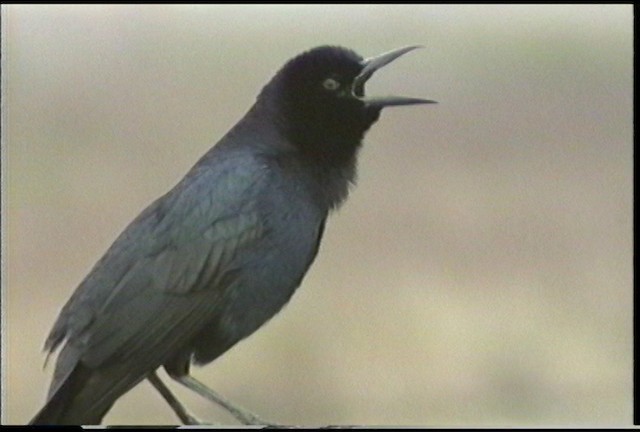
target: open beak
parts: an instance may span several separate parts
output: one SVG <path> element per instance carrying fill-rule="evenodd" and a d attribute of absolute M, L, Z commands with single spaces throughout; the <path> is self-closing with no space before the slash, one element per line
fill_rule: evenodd
<path fill-rule="evenodd" d="M 368 106 L 382 108 L 388 106 L 393 106 L 437 103 L 436 101 L 417 98 L 413 98 L 398 96 L 374 97 L 364 97 L 364 86 L 368 79 L 379 69 L 390 63 L 404 54 L 417 48 L 422 48 L 419 46 L 407 46 L 409 47 L 400 48 L 362 61 L 363 68 L 361 72 L 355 79 L 353 85 L 353 95 L 362 101 Z"/>

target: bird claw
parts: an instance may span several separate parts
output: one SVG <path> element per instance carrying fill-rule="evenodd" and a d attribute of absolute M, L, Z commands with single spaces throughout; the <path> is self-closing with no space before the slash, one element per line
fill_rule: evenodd
<path fill-rule="evenodd" d="M 274 423 L 268 422 L 252 414 L 248 413 L 243 413 L 242 415 L 234 416 L 238 421 L 244 425 L 249 426 L 283 427 L 282 426 Z M 203 421 L 190 414 L 186 414 L 182 419 L 183 425 L 188 426 L 220 426 L 222 424 Z"/>
<path fill-rule="evenodd" d="M 279 425 L 267 421 L 248 411 L 241 409 L 236 406 L 233 411 L 229 411 L 240 423 L 244 425 L 259 426 L 279 426 Z"/>
<path fill-rule="evenodd" d="M 184 419 L 183 417 L 183 424 L 186 425 L 206 425 L 207 423 L 200 420 L 194 416 L 190 414 L 186 414 Z"/>

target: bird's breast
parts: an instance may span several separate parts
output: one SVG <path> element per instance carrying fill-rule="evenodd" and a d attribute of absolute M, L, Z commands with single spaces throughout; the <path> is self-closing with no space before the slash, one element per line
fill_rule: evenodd
<path fill-rule="evenodd" d="M 222 327 L 228 332 L 227 339 L 239 340 L 251 334 L 272 317 L 289 301 L 315 258 L 322 233 L 326 212 L 313 202 L 313 198 L 298 185 L 290 183 L 286 185 L 274 182 L 269 194 L 261 197 L 257 201 L 257 207 L 263 227 L 263 237 L 252 246 L 243 251 L 234 264 L 237 271 L 233 282 L 226 291 L 222 316 L 226 321 Z"/>

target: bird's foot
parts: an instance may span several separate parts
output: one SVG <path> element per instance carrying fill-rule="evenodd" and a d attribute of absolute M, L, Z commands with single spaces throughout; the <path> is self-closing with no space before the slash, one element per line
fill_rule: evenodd
<path fill-rule="evenodd" d="M 242 424 L 244 425 L 265 426 L 280 426 L 270 422 L 268 422 L 247 410 L 239 407 L 215 392 L 188 374 L 183 376 L 174 377 L 175 380 L 198 394 L 223 408 L 228 412 Z"/>
<path fill-rule="evenodd" d="M 279 425 L 265 420 L 249 411 L 241 408 L 236 405 L 228 405 L 224 407 L 228 412 L 242 424 L 244 425 L 261 426 L 279 426 Z"/>

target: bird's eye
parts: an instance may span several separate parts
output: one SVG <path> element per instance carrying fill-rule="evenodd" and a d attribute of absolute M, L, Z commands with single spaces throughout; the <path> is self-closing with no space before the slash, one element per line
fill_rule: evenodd
<path fill-rule="evenodd" d="M 328 78 L 323 82 L 323 86 L 326 90 L 333 91 L 337 90 L 340 86 L 340 84 L 336 79 L 332 78 Z"/>

